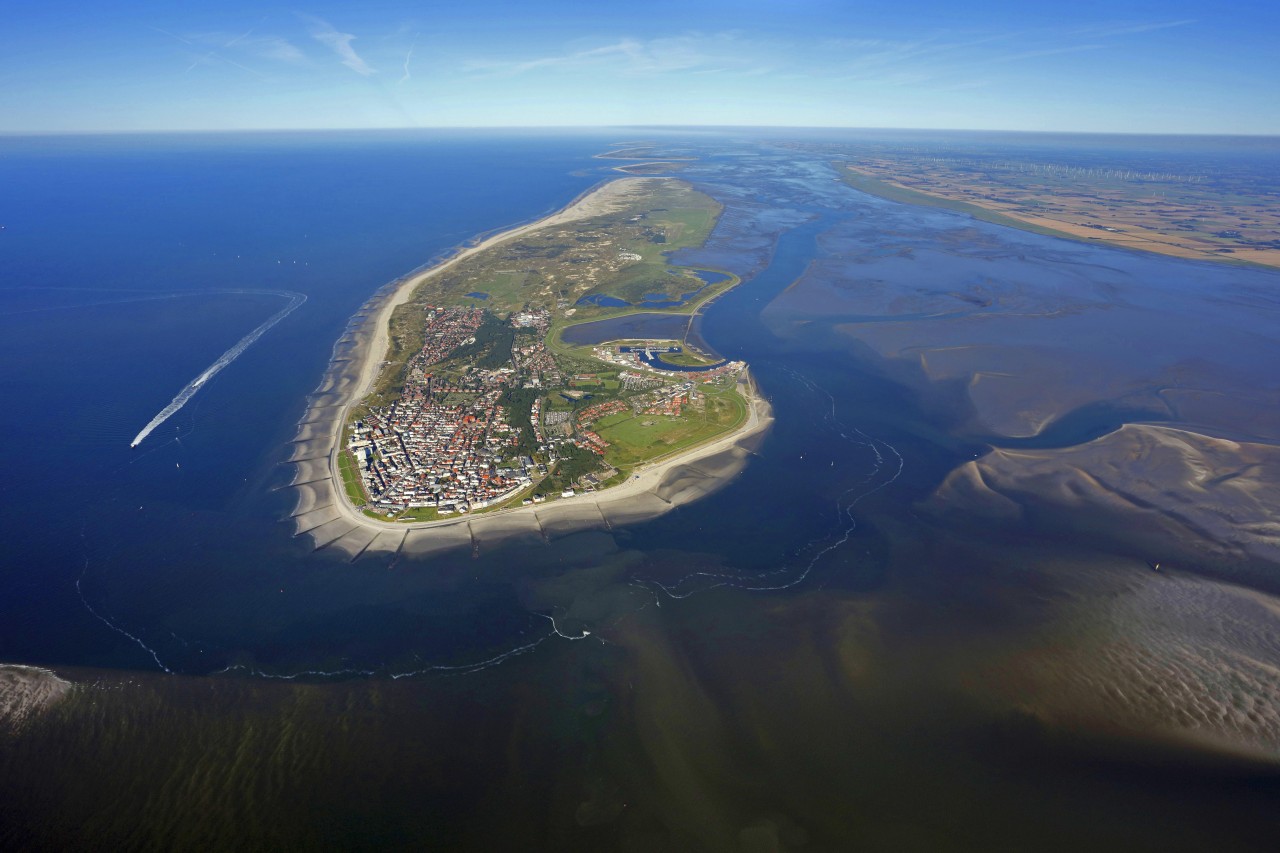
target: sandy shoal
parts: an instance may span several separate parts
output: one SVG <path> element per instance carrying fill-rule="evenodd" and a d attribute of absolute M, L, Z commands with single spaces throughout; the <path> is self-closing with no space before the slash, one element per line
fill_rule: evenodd
<path fill-rule="evenodd" d="M 43 668 L 16 664 L 0 664 L 0 727 L 16 725 L 49 707 L 68 694 L 72 688 L 71 682 L 64 680 L 51 671 Z"/>

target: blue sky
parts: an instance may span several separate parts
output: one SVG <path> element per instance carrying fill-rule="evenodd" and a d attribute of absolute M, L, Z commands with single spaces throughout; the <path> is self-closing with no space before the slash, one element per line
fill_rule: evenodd
<path fill-rule="evenodd" d="M 929 2 L 650 0 L 585 9 L 581 2 L 425 2 L 307 3 L 291 6 L 239 2 L 191 3 L 118 0 L 101 6 L 52 0 L 10 6 L 0 33 L 0 132 L 474 126 L 644 125 L 774 125 L 1136 132 L 1280 134 L 1280 2 L 1073 2 L 1069 3 Z"/>

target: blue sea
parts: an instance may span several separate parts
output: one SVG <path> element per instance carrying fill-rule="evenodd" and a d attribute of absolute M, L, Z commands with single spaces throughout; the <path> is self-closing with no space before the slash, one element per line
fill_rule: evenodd
<path fill-rule="evenodd" d="M 608 139 L 444 134 L 411 136 L 352 133 L 6 139 L 0 145 L 0 329 L 3 430 L 14 450 L 3 486 L 5 557 L 0 575 L 0 656 L 7 660 L 147 667 L 149 655 L 123 635 L 107 636 L 74 589 L 81 576 L 86 597 L 110 594 L 98 585 L 100 568 L 127 575 L 121 583 L 187 583 L 192 549 L 216 557 L 226 542 L 265 536 L 274 550 L 290 548 L 266 492 L 277 458 L 348 319 L 378 287 L 481 233 L 538 217 L 564 204 L 602 178 L 592 157 Z M 289 303 L 288 293 L 305 294 L 306 302 L 244 352 L 136 451 L 129 442 L 184 386 L 251 330 Z"/>
<path fill-rule="evenodd" d="M 1063 241 L 862 195 L 838 182 L 830 160 L 873 155 L 887 145 L 1074 165 L 1218 174 L 1231 186 L 1280 187 L 1277 141 L 882 132 L 608 129 L 576 132 L 445 131 L 0 138 L 0 662 L 47 666 L 78 685 L 71 698 L 17 732 L 0 731 L 0 841 L 12 847 L 255 847 L 615 850 L 620 849 L 1263 849 L 1280 798 L 1266 676 L 1241 688 L 1229 665 L 1270 655 L 1265 609 L 1247 609 L 1280 590 L 1277 568 L 1262 557 L 1198 561 L 1168 544 L 1181 563 L 1151 606 L 1150 538 L 1091 508 L 1056 509 L 1029 495 L 997 521 L 933 502 L 953 471 L 993 450 L 1078 448 L 1132 423 L 1172 424 L 1223 439 L 1275 443 L 1280 274 Z M 687 268 L 733 272 L 745 282 L 714 302 L 693 332 L 701 349 L 747 363 L 778 418 L 737 476 L 712 495 L 654 520 L 414 558 L 387 554 L 352 560 L 293 535 L 288 442 L 350 319 L 379 288 L 477 236 L 541 217 L 619 172 L 597 154 L 643 141 L 661 155 L 693 156 L 673 172 L 726 205 L 713 239 L 672 259 Z M 974 398 L 964 376 L 917 356 L 920 339 L 1016 354 L 1009 361 L 1043 373 L 1016 398 Z M 130 443 L 194 379 L 288 306 L 296 303 L 139 444 Z M 1212 710 L 1188 724 L 1183 703 L 1162 702 L 1171 672 Z M 1061 414 L 1034 436 L 1014 429 L 1023 410 L 1053 404 Z M 664 315 L 637 315 L 625 337 L 660 333 Z M 1215 390 L 1232 406 L 1200 406 L 1185 388 Z M 1201 601 L 1233 601 L 1231 621 L 1207 615 Z"/>

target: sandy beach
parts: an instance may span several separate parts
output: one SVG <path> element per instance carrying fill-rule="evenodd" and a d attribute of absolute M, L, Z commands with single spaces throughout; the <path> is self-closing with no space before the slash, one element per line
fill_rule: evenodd
<path fill-rule="evenodd" d="M 440 263 L 383 289 L 360 311 L 336 347 L 330 369 L 311 399 L 311 406 L 300 421 L 289 462 L 295 469 L 291 486 L 298 499 L 291 517 L 296 535 L 309 537 L 315 548 L 344 553 L 354 560 L 365 553 L 393 551 L 421 554 L 524 535 L 543 538 L 593 527 L 605 528 L 655 517 L 713 492 L 742 470 L 756 445 L 772 424 L 772 410 L 745 370 L 738 387 L 748 401 L 748 416 L 732 433 L 637 469 L 625 483 L 597 492 L 541 504 L 429 522 L 399 523 L 373 518 L 356 509 L 345 495 L 338 466 L 342 431 L 351 409 L 371 391 L 385 362 L 390 318 L 396 307 L 405 303 L 419 284 L 486 249 L 529 233 L 612 212 L 648 179 L 618 178 L 593 189 L 560 211 L 538 221 L 504 231 L 470 245 Z"/>

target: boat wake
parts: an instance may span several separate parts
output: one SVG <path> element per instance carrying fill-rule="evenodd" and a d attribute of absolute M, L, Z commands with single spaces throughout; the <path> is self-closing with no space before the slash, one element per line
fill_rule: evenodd
<path fill-rule="evenodd" d="M 305 302 L 307 298 L 304 294 L 288 291 L 275 291 L 276 295 L 290 297 L 290 303 L 241 339 L 181 390 L 166 407 L 159 412 L 137 435 L 130 444 L 130 447 L 137 447 L 146 439 L 148 435 L 183 407 L 204 385 L 223 369 L 230 364 L 263 335 Z"/>

